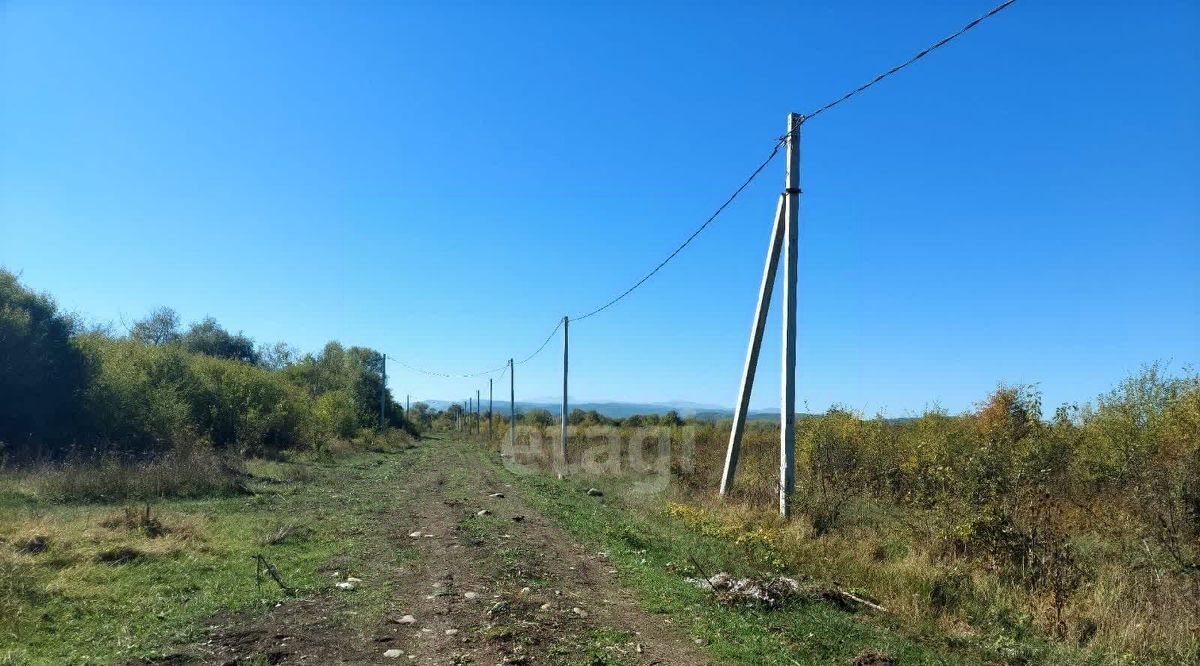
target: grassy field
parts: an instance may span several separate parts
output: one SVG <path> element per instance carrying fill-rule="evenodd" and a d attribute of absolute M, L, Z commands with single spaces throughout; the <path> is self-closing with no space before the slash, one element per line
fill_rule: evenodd
<path fill-rule="evenodd" d="M 249 461 L 251 495 L 230 495 L 197 499 L 152 501 L 148 504 L 49 502 L 29 490 L 35 479 L 9 473 L 0 483 L 0 617 L 0 663 L 108 663 L 124 659 L 164 657 L 205 635 L 209 626 L 223 615 L 262 614 L 286 598 L 329 594 L 337 581 L 332 571 L 363 573 L 380 557 L 404 559 L 405 551 L 380 553 L 378 539 L 368 539 L 375 515 L 386 508 L 386 495 L 380 491 L 401 480 L 407 467 L 390 462 L 402 454 L 359 453 L 335 460 Z M 342 612 L 368 618 L 381 614 L 387 586 L 373 586 L 350 598 Z M 296 591 L 285 592 L 265 574 L 256 576 L 258 554 L 277 567 L 284 582 Z"/>
<path fill-rule="evenodd" d="M 803 557 L 787 539 L 787 526 L 685 498 L 677 485 L 660 494 L 640 492 L 647 477 L 579 475 L 563 480 L 506 465 L 491 445 L 440 436 L 393 450 L 246 462 L 248 494 L 154 501 L 146 503 L 69 502 L 44 498 L 37 475 L 9 473 L 0 480 L 0 619 L 0 663 L 290 663 L 306 654 L 304 647 L 264 648 L 279 636 L 310 637 L 309 663 L 337 658 L 380 663 L 384 647 L 396 646 L 423 663 L 495 663 L 504 659 L 571 665 L 671 663 L 818 664 L 1153 664 L 1154 658 L 1109 654 L 1053 641 L 1026 618 L 1002 618 L 956 625 L 932 614 L 923 622 L 893 597 L 882 598 L 869 576 L 843 578 L 848 569 L 831 547 L 855 548 L 845 537 Z M 809 598 L 772 610 L 722 603 L 686 578 L 719 572 L 755 576 L 785 574 L 884 603 L 886 613 Z M 846 559 L 875 561 L 882 572 L 912 566 L 912 555 L 899 546 L 879 553 L 873 543 Z M 257 554 L 277 567 L 290 592 L 255 571 Z M 410 612 L 429 625 L 411 633 L 387 619 Z M 240 626 L 257 636 L 253 644 L 223 641 Z M 349 575 L 365 580 L 352 594 L 333 587 Z M 462 596 L 469 588 L 482 591 L 478 602 Z M 415 526 L 433 537 L 410 538 Z"/>
<path fill-rule="evenodd" d="M 685 580 L 689 577 L 709 576 L 721 571 L 743 576 L 787 574 L 815 584 L 834 584 L 819 571 L 800 572 L 788 562 L 785 554 L 749 532 L 716 529 L 693 507 L 629 493 L 629 480 L 596 478 L 559 481 L 540 475 L 520 476 L 520 484 L 537 507 L 558 520 L 576 537 L 606 551 L 621 573 L 621 579 L 652 611 L 669 615 L 692 634 L 703 638 L 712 653 L 738 664 L 849 664 L 873 654 L 886 655 L 902 664 L 1051 663 L 1045 641 L 949 635 L 933 623 L 913 630 L 897 622 L 893 616 L 868 611 L 852 612 L 821 601 L 795 603 L 776 611 L 717 604 L 708 592 Z M 584 491 L 593 486 L 602 489 L 604 500 L 598 501 Z M 870 598 L 870 590 L 852 589 L 859 594 Z"/>

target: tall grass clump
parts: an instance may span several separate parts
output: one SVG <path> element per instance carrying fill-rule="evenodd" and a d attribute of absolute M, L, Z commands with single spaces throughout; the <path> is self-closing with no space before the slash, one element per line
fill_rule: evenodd
<path fill-rule="evenodd" d="M 117 502 L 129 500 L 150 500 L 167 497 L 186 498 L 222 494 L 235 494 L 245 492 L 245 475 L 238 457 L 220 453 L 207 446 L 196 445 L 175 449 L 147 458 L 108 453 L 93 458 L 73 457 L 60 462 L 46 463 L 26 472 L 25 483 L 35 497 L 47 501 L 98 502 Z"/>

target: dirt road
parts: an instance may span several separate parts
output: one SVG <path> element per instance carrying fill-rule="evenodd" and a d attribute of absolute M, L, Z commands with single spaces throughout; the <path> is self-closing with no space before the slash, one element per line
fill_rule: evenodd
<path fill-rule="evenodd" d="M 345 600 L 360 591 L 334 590 L 309 598 L 286 601 L 258 619 L 222 618 L 215 621 L 207 640 L 186 650 L 180 661 L 215 663 L 611 664 L 667 664 L 690 665 L 715 663 L 693 639 L 664 617 L 643 611 L 632 593 L 619 585 L 604 553 L 588 551 L 523 499 L 510 474 L 475 445 L 444 439 L 427 439 L 415 450 L 385 457 L 379 464 L 396 466 L 396 483 L 377 489 L 379 500 L 362 538 L 375 541 L 372 561 L 354 585 L 359 589 L 383 585 L 388 589 L 381 618 L 365 620 Z M 346 576 L 331 562 L 329 575 L 336 579 Z"/>

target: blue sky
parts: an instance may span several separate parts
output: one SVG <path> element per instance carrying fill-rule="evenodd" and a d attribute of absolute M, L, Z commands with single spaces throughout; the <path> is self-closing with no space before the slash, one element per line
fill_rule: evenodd
<path fill-rule="evenodd" d="M 416 365 L 453 372 L 482 370 L 534 351 L 561 316 L 590 310 L 625 289 L 685 238 L 765 155 L 790 111 L 808 112 L 988 10 L 990 2 L 510 3 L 0 2 L 0 263 L 95 321 L 130 322 L 158 304 L 173 305 L 187 321 L 210 315 L 263 341 L 285 340 L 311 351 L 330 338 L 378 348 Z M 1200 6 L 1193 2 L 1019 2 L 964 37 L 804 127 L 798 364 L 800 408 L 820 410 L 833 403 L 900 416 L 936 403 L 953 411 L 969 408 L 999 382 L 1040 384 L 1048 404 L 1091 399 L 1149 360 L 1200 361 Z M 783 163 L 778 159 L 708 231 L 633 297 L 571 329 L 572 395 L 581 399 L 682 400 L 729 405 L 735 395 Z M 390 385 L 400 397 L 463 399 L 487 381 L 425 377 L 393 367 Z M 560 341 L 517 372 L 519 399 L 544 398 L 559 391 Z M 754 405 L 778 405 L 779 320 L 771 318 Z"/>

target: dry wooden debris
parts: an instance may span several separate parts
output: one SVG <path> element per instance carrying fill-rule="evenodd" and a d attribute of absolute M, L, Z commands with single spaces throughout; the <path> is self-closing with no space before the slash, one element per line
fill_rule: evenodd
<path fill-rule="evenodd" d="M 755 578 L 751 577 L 738 577 L 722 572 L 710 577 L 686 579 L 691 583 L 711 591 L 721 602 L 733 605 L 744 605 L 777 608 L 791 601 L 827 601 L 849 610 L 865 607 L 878 611 L 886 611 L 882 606 L 839 588 L 814 584 L 802 584 L 795 579 L 787 577 Z"/>

